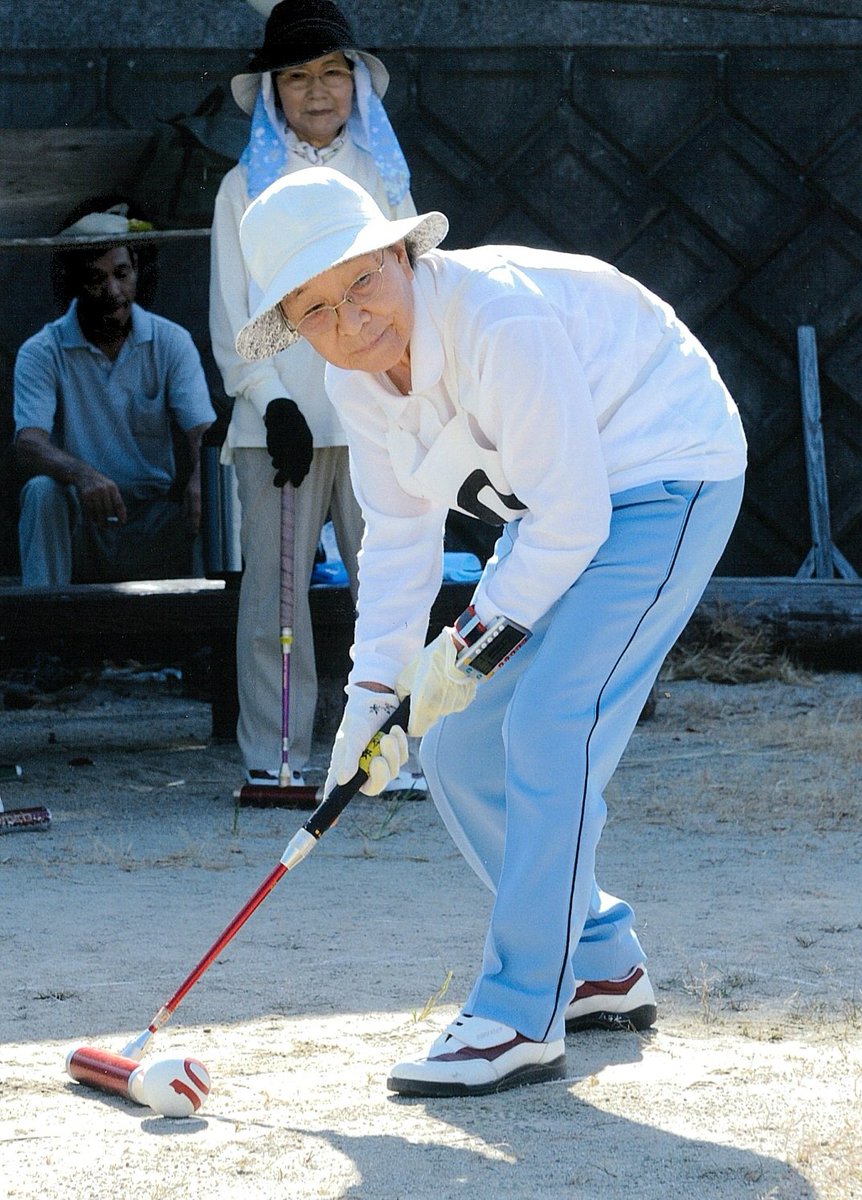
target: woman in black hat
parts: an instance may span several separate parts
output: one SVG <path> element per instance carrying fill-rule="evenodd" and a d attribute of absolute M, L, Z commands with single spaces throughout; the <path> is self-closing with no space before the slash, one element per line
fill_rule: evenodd
<path fill-rule="evenodd" d="M 407 166 L 381 102 L 390 78 L 380 59 L 358 48 L 347 21 L 332 0 L 284 0 L 273 8 L 267 20 L 263 45 L 231 85 L 235 100 L 251 118 L 250 140 L 238 164 L 225 176 L 216 201 L 212 234 L 210 322 L 213 351 L 234 406 L 221 461 L 235 463 L 242 512 L 241 539 L 244 569 L 240 595 L 237 647 L 240 710 L 238 739 L 249 783 L 277 783 L 281 749 L 281 653 L 278 632 L 280 489 L 288 483 L 296 488 L 295 579 L 309 580 L 323 524 L 330 513 L 354 597 L 356 590 L 356 559 L 362 532 L 362 518 L 350 485 L 346 437 L 323 387 L 324 362 L 307 344 L 298 352 L 251 365 L 237 355 L 234 339 L 258 301 L 239 248 L 239 223 L 249 203 L 279 176 L 322 162 L 360 183 L 394 220 L 415 215 Z M 290 742 L 293 786 L 302 786 L 301 770 L 309 758 L 317 690 L 312 630 L 305 586 L 295 590 L 294 639 L 291 661 Z"/>

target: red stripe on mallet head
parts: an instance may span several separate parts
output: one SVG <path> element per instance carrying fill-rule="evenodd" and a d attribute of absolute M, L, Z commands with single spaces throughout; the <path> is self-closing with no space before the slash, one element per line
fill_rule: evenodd
<path fill-rule="evenodd" d="M 86 1086 L 123 1097 L 139 1104 L 145 1103 L 135 1094 L 132 1074 L 142 1071 L 141 1064 L 135 1060 L 92 1047 L 83 1046 L 70 1051 L 66 1060 L 66 1071 L 72 1078 Z"/>

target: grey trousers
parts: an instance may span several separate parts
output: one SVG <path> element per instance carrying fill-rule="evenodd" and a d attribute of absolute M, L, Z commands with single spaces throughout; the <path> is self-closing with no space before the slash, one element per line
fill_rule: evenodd
<path fill-rule="evenodd" d="M 19 542 L 23 585 L 60 587 L 73 582 L 108 582 L 185 577 L 193 575 L 193 539 L 186 523 L 182 504 L 161 495 L 142 500 L 123 495 L 128 514 L 127 524 L 101 529 L 83 515 L 75 487 L 64 485 L 45 475 L 37 475 L 28 480 L 20 491 Z"/>
<path fill-rule="evenodd" d="M 236 735 L 246 769 L 277 770 L 281 759 L 281 692 L 282 670 L 279 637 L 280 541 L 280 490 L 273 486 L 273 469 L 266 449 L 236 448 L 234 458 L 241 509 L 240 537 L 244 568 L 240 588 L 237 639 L 237 669 L 240 712 Z M 357 557 L 363 530 L 361 513 L 350 484 L 347 447 L 316 448 L 309 473 L 295 493 L 294 595 L 294 635 L 290 664 L 290 767 L 300 771 L 310 758 L 317 693 L 317 675 L 307 590 L 323 525 L 330 516 L 355 600 L 357 589 Z"/>

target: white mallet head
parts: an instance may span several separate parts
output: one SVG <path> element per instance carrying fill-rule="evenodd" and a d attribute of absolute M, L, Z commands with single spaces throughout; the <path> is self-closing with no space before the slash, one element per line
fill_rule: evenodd
<path fill-rule="evenodd" d="M 211 1083 L 208 1070 L 199 1060 L 190 1057 L 180 1058 L 166 1056 L 151 1061 L 136 1070 L 129 1082 L 129 1090 L 133 1099 L 148 1106 L 161 1115 L 176 1118 L 189 1117 L 197 1112 L 210 1091 Z"/>

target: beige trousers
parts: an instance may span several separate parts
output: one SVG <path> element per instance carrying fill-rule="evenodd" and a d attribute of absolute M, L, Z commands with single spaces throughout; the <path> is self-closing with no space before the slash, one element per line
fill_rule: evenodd
<path fill-rule="evenodd" d="M 236 448 L 234 458 L 241 509 L 240 539 L 244 566 L 240 589 L 237 637 L 237 669 L 240 712 L 236 735 L 246 769 L 277 770 L 281 759 L 281 703 L 282 671 L 279 631 L 280 521 L 281 493 L 273 484 L 274 471 L 266 449 Z M 294 562 L 295 595 L 294 636 L 290 667 L 290 768 L 301 771 L 310 757 L 317 695 L 317 675 L 307 587 L 324 523 L 331 517 L 355 601 L 357 586 L 356 560 L 363 530 L 361 512 L 351 489 L 347 447 L 316 448 L 309 473 L 296 491 Z"/>

